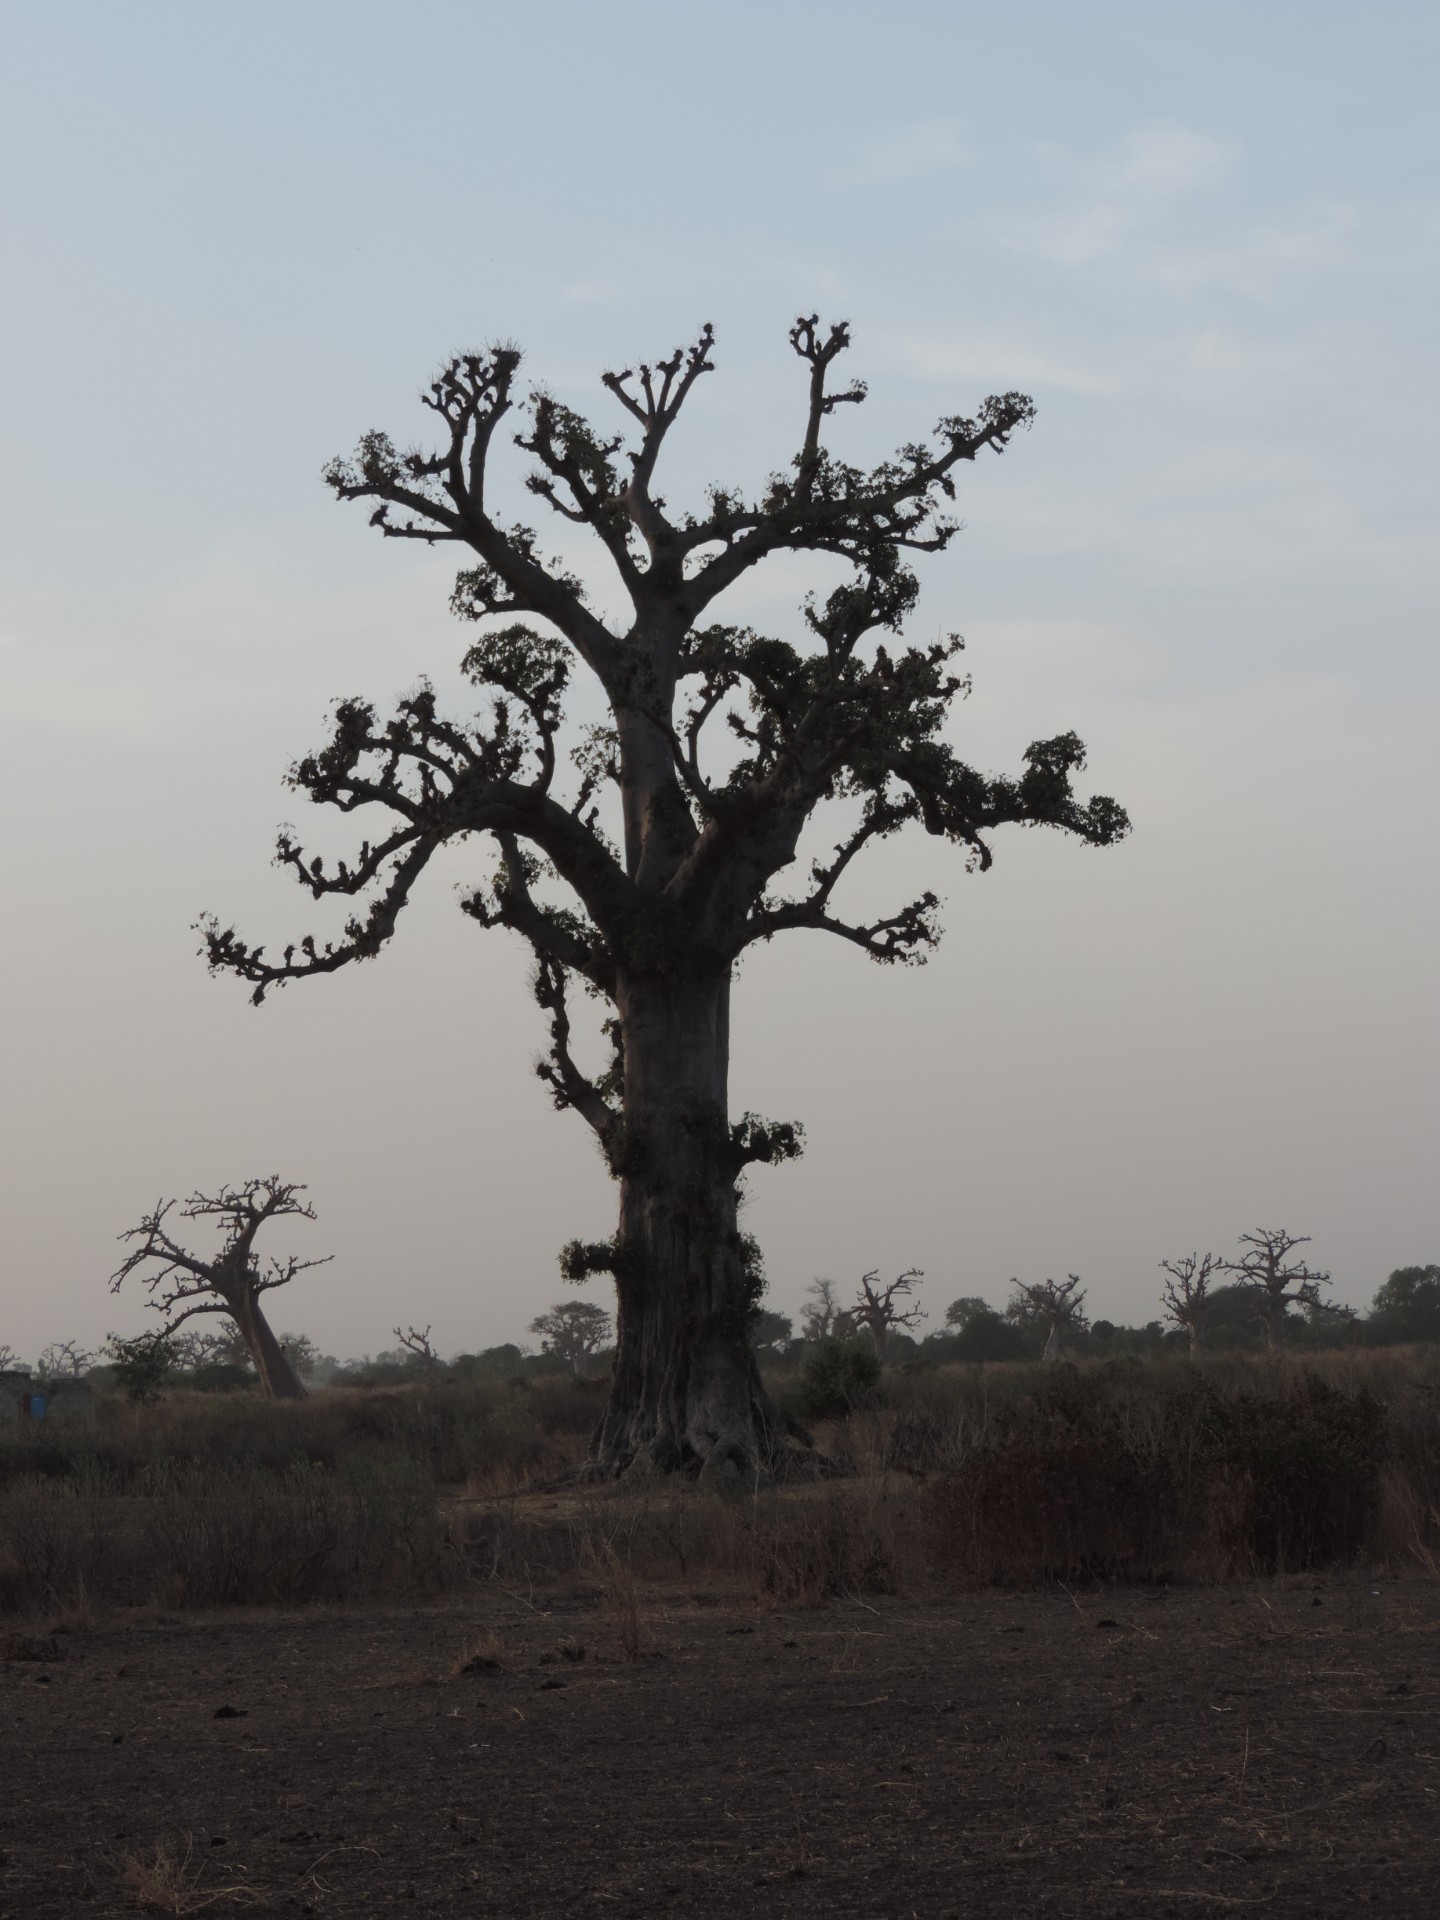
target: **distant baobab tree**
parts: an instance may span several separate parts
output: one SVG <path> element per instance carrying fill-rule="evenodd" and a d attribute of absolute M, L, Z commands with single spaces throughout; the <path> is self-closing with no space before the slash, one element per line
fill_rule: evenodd
<path fill-rule="evenodd" d="M 397 1325 L 392 1330 L 401 1348 L 419 1361 L 427 1374 L 434 1374 L 442 1363 L 430 1340 L 431 1327 L 428 1323 L 423 1330 L 417 1330 L 413 1325 L 403 1329 Z"/>
<path fill-rule="evenodd" d="M 877 1358 L 883 1365 L 887 1359 L 890 1334 L 894 1328 L 909 1329 L 927 1317 L 918 1305 L 907 1305 L 907 1299 L 914 1291 L 915 1282 L 924 1277 L 922 1270 L 907 1270 L 887 1284 L 880 1283 L 878 1268 L 862 1276 L 856 1298 L 850 1310 L 856 1325 L 864 1327 L 870 1334 Z"/>
<path fill-rule="evenodd" d="M 1169 1276 L 1162 1286 L 1162 1297 L 1166 1318 L 1186 1332 L 1192 1358 L 1203 1344 L 1204 1322 L 1209 1299 L 1211 1278 L 1216 1272 L 1225 1270 L 1225 1264 L 1208 1251 L 1204 1256 L 1194 1254 L 1160 1262 L 1161 1269 Z"/>
<path fill-rule="evenodd" d="M 542 1336 L 542 1350 L 564 1360 L 577 1377 L 587 1374 L 589 1359 L 606 1345 L 611 1335 L 611 1318 L 604 1309 L 590 1302 L 574 1301 L 558 1303 L 531 1323 L 529 1331 Z"/>
<path fill-rule="evenodd" d="M 1057 1283 L 1051 1278 L 1035 1285 L 1012 1281 L 1016 1294 L 1007 1310 L 1007 1315 L 1015 1324 L 1037 1327 L 1045 1332 L 1045 1340 L 1042 1357 L 1047 1362 L 1058 1358 L 1064 1333 L 1069 1331 L 1082 1332 L 1089 1324 L 1082 1310 L 1085 1296 L 1079 1275 L 1070 1274 L 1065 1282 Z"/>
<path fill-rule="evenodd" d="M 193 1194 L 178 1213 L 183 1220 L 215 1219 L 225 1234 L 219 1252 L 208 1258 L 187 1250 L 169 1231 L 165 1222 L 177 1203 L 165 1200 L 119 1238 L 138 1243 L 112 1277 L 111 1288 L 117 1293 L 130 1274 L 140 1270 L 152 1296 L 149 1304 L 165 1317 L 164 1338 L 193 1316 L 212 1313 L 228 1316 L 244 1343 L 263 1389 L 270 1398 L 301 1399 L 307 1395 L 298 1370 L 274 1334 L 261 1307 L 261 1296 L 328 1260 L 271 1259 L 263 1268 L 253 1245 L 260 1230 L 271 1219 L 293 1217 L 314 1220 L 314 1209 L 299 1198 L 306 1189 L 273 1176 L 222 1189 L 218 1195 Z"/>
<path fill-rule="evenodd" d="M 801 1311 L 802 1336 L 811 1342 L 834 1337 L 848 1337 L 855 1332 L 854 1316 L 840 1306 L 834 1282 L 827 1278 L 817 1277 L 810 1282 L 805 1291 L 809 1298 Z"/>
<path fill-rule="evenodd" d="M 1309 1236 L 1294 1236 L 1282 1229 L 1260 1229 L 1240 1236 L 1240 1246 L 1247 1249 L 1239 1260 L 1223 1262 L 1224 1269 L 1255 1289 L 1267 1347 L 1272 1353 L 1284 1345 L 1286 1311 L 1292 1304 L 1311 1309 L 1324 1307 L 1323 1292 L 1331 1280 L 1330 1272 L 1310 1269 L 1303 1258 L 1291 1261 L 1287 1258 L 1298 1247 L 1309 1243 Z"/>
<path fill-rule="evenodd" d="M 41 1376 L 51 1379 L 81 1379 L 95 1362 L 96 1356 L 71 1339 L 49 1344 L 38 1357 L 37 1370 Z"/>
<path fill-rule="evenodd" d="M 757 1247 L 738 1227 L 739 1186 L 748 1166 L 791 1161 L 802 1149 L 800 1126 L 729 1114 L 728 1081 L 731 977 L 747 950 L 797 929 L 836 936 L 880 963 L 921 961 L 940 937 L 934 892 L 872 918 L 845 915 L 841 887 L 858 857 L 912 824 L 957 846 L 976 870 L 990 867 L 992 828 L 1045 824 L 1098 847 L 1120 840 L 1129 823 L 1114 800 L 1075 796 L 1085 748 L 1073 732 L 1032 743 L 1017 774 L 989 777 L 957 757 L 946 729 L 969 684 L 956 670 L 957 636 L 889 652 L 919 593 L 907 557 L 950 545 L 957 474 L 1031 423 L 1033 403 L 1019 392 L 993 396 L 866 472 L 826 444 L 835 417 L 865 398 L 864 385 L 832 382 L 850 330 L 806 316 L 789 331 L 804 387 L 796 454 L 752 494 L 717 484 L 692 511 L 664 497 L 657 482 L 668 435 L 712 360 L 713 328 L 665 358 L 601 376 L 627 431 L 601 433 L 542 385 L 521 394 L 519 350 L 508 344 L 452 358 L 422 396 L 439 434 L 435 450 L 405 450 L 376 430 L 326 473 L 339 499 L 371 502 L 371 523 L 389 538 L 470 549 L 450 604 L 478 629 L 462 669 L 488 701 L 479 717 L 448 719 L 424 682 L 385 719 L 364 697 L 339 701 L 329 742 L 292 768 L 291 786 L 343 814 L 374 808 L 380 821 L 351 858 L 331 865 L 282 832 L 277 857 L 314 896 L 359 902 L 337 939 L 304 938 L 271 956 L 213 917 L 202 921 L 209 964 L 247 979 L 258 1002 L 271 987 L 375 957 L 391 936 L 421 874 L 442 849 L 487 836 L 497 864 L 461 901 L 479 927 L 506 927 L 528 944 L 550 1044 L 537 1069 L 558 1107 L 574 1109 L 593 1129 L 621 1193 L 615 1237 L 565 1248 L 565 1278 L 614 1275 L 619 1338 L 611 1398 L 590 1449 L 595 1470 L 610 1475 L 632 1466 L 752 1475 L 780 1463 L 794 1429 L 765 1392 L 748 1333 L 764 1283 Z M 807 599 L 797 642 L 716 620 L 717 602 L 763 561 L 789 552 L 814 555 L 848 575 L 823 601 Z M 523 524 L 501 517 L 499 457 L 517 408 L 528 492 L 609 566 L 610 588 L 589 588 Z M 600 1001 L 609 1059 L 587 1070 L 571 1029 L 575 984 Z M 815 811 L 832 799 L 845 805 L 837 842 L 780 889 Z M 563 699 L 581 668 L 604 703 L 605 720 L 565 737 Z"/>

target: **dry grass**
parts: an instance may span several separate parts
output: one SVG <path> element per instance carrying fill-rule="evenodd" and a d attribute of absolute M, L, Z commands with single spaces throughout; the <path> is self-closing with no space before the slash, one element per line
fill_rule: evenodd
<path fill-rule="evenodd" d="M 633 1561 L 633 1550 L 622 1555 L 612 1539 L 602 1538 L 586 1545 L 582 1558 L 582 1570 L 595 1580 L 599 1588 L 601 1612 L 615 1637 L 623 1660 L 638 1661 L 650 1648 L 643 1625 Z"/>
<path fill-rule="evenodd" d="M 122 1853 L 116 1863 L 117 1880 L 131 1902 L 144 1912 L 175 1916 L 193 1915 L 222 1904 L 253 1905 L 263 1898 L 260 1890 L 242 1883 L 207 1887 L 202 1884 L 204 1867 L 193 1863 L 193 1837 L 185 1833 L 182 1843 L 161 1840 L 148 1854 Z"/>
<path fill-rule="evenodd" d="M 505 1647 L 500 1635 L 492 1629 L 469 1637 L 450 1668 L 450 1677 L 502 1671 L 505 1663 Z"/>
<path fill-rule="evenodd" d="M 560 1578 L 592 1582 L 625 1658 L 644 1652 L 642 1591 L 649 1582 L 702 1579 L 775 1606 L 950 1587 L 1101 1579 L 1215 1579 L 1355 1561 L 1440 1572 L 1440 1348 L 1256 1357 L 949 1368 L 887 1375 L 883 1403 L 817 1432 L 837 1476 L 723 1499 L 674 1481 L 555 1491 L 554 1468 L 582 1457 L 601 1391 L 592 1383 L 477 1384 L 321 1393 L 300 1407 L 186 1393 L 152 1410 L 105 1402 L 94 1442 L 0 1443 L 0 1611 L 86 1620 L 119 1603 L 180 1608 L 350 1601 L 487 1584 L 527 1601 Z"/>

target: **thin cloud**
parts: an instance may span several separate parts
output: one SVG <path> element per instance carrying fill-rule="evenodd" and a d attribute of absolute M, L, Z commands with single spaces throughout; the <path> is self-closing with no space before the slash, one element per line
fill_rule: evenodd
<path fill-rule="evenodd" d="M 1227 150 L 1214 139 L 1184 127 L 1158 127 L 1133 131 L 1110 159 L 1077 167 L 1073 156 L 1064 156 L 1065 165 L 1090 182 L 1090 192 L 1078 205 L 1056 216 L 1021 223 L 1010 245 L 1066 265 L 1080 265 L 1115 255 L 1166 214 L 1177 199 L 1216 187 L 1227 172 Z"/>

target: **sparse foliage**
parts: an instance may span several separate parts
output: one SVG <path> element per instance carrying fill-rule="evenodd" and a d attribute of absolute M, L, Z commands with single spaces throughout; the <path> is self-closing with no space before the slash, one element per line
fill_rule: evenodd
<path fill-rule="evenodd" d="M 22 1370 L 22 1365 L 18 1354 L 14 1348 L 7 1343 L 0 1343 L 0 1373 Z"/>
<path fill-rule="evenodd" d="M 121 1234 L 121 1240 L 137 1243 L 112 1277 L 111 1288 L 117 1293 L 131 1273 L 140 1271 L 151 1294 L 150 1305 L 164 1316 L 167 1339 L 193 1315 L 225 1314 L 244 1341 L 263 1388 L 269 1397 L 304 1398 L 300 1376 L 270 1327 L 260 1303 L 263 1295 L 327 1260 L 271 1259 L 263 1267 L 253 1245 L 260 1230 L 269 1220 L 291 1217 L 314 1220 L 314 1209 L 299 1198 L 305 1189 L 272 1176 L 225 1188 L 215 1197 L 194 1193 L 180 1210 L 180 1219 L 215 1219 L 224 1235 L 219 1253 L 208 1259 L 187 1250 L 170 1232 L 165 1222 L 177 1203 L 163 1200 L 135 1226 Z"/>
<path fill-rule="evenodd" d="M 443 847 L 487 835 L 498 864 L 461 901 L 475 923 L 518 933 L 534 954 L 533 990 L 550 1038 L 537 1070 L 557 1106 L 577 1111 L 593 1130 L 621 1190 L 614 1240 L 569 1245 L 561 1258 L 566 1278 L 612 1273 L 618 1294 L 618 1344 L 611 1403 L 593 1444 L 597 1469 L 613 1474 L 641 1455 L 660 1467 L 747 1474 L 783 1454 L 788 1425 L 766 1394 L 746 1338 L 762 1279 L 736 1215 L 745 1169 L 794 1159 L 803 1144 L 798 1125 L 727 1112 L 729 991 L 735 964 L 753 945 L 797 929 L 830 933 L 883 963 L 922 961 L 940 935 L 933 891 L 867 919 L 842 910 L 842 884 L 859 856 L 913 825 L 958 847 L 972 869 L 990 866 L 992 829 L 1045 824 L 1099 847 L 1121 838 L 1128 821 L 1113 800 L 1075 796 L 1085 748 L 1072 732 L 1032 743 L 1017 774 L 988 776 L 957 757 L 946 724 L 967 689 L 955 636 L 890 651 L 919 593 L 909 555 L 944 551 L 959 528 L 950 511 L 961 471 L 1029 425 L 1034 407 L 1021 393 L 997 394 L 866 472 L 826 444 L 836 416 L 865 398 L 864 384 L 833 378 L 850 330 L 804 316 L 790 329 L 805 388 L 795 457 L 752 495 L 717 485 L 697 510 L 674 508 L 656 487 L 665 441 L 698 381 L 712 369 L 713 328 L 665 358 L 601 376 L 631 435 L 602 433 L 541 385 L 522 393 L 519 351 L 508 345 L 452 358 L 421 398 L 437 424 L 438 446 L 406 452 L 375 430 L 326 474 L 339 499 L 365 501 L 385 537 L 466 548 L 451 607 L 478 628 L 462 667 L 489 705 L 475 720 L 450 720 L 424 682 L 386 720 L 367 699 L 341 700 L 329 742 L 292 769 L 294 789 L 343 813 L 375 808 L 381 823 L 352 856 L 331 865 L 282 832 L 277 858 L 315 898 L 357 903 L 338 939 L 291 942 L 274 958 L 216 919 L 202 923 L 209 964 L 248 980 L 258 1002 L 273 987 L 373 958 L 390 938 L 420 876 Z M 848 575 L 823 602 L 805 602 L 800 644 L 715 619 L 718 600 L 767 558 L 791 552 L 842 562 Z M 596 542 L 626 610 L 602 618 L 576 577 L 497 504 L 502 429 L 518 413 L 530 497 Z M 589 1071 L 571 1024 L 573 986 L 601 1002 L 606 1062 Z M 563 703 L 577 668 L 589 673 L 608 709 L 602 723 L 566 736 Z M 801 837 L 828 801 L 844 803 L 844 822 L 830 851 L 802 860 Z"/>
<path fill-rule="evenodd" d="M 1223 1263 L 1208 1251 L 1204 1256 L 1194 1254 L 1160 1261 L 1160 1268 L 1169 1276 L 1161 1286 L 1165 1317 L 1187 1334 L 1191 1355 L 1197 1353 L 1202 1345 L 1205 1319 L 1212 1275 L 1223 1269 Z"/>
<path fill-rule="evenodd" d="M 539 1316 L 530 1324 L 530 1331 L 541 1336 L 542 1350 L 564 1360 L 577 1377 L 587 1373 L 589 1359 L 608 1343 L 611 1333 L 611 1318 L 604 1309 L 588 1301 L 558 1302 L 546 1313 Z"/>
<path fill-rule="evenodd" d="M 176 1354 L 173 1340 L 164 1330 L 131 1338 L 110 1334 L 103 1352 L 114 1369 L 116 1382 L 127 1397 L 138 1404 L 151 1404 L 156 1400 L 175 1369 Z"/>
<path fill-rule="evenodd" d="M 1058 1283 L 1048 1277 L 1043 1283 L 1029 1284 L 1011 1280 L 1016 1293 L 1007 1309 L 1007 1316 L 1015 1325 L 1036 1327 L 1044 1333 L 1043 1359 L 1052 1361 L 1058 1358 L 1065 1331 L 1084 1331 L 1088 1323 L 1083 1307 L 1085 1296 L 1079 1275 L 1070 1274 L 1066 1281 Z"/>
<path fill-rule="evenodd" d="M 1283 1229 L 1260 1229 L 1240 1236 L 1240 1245 L 1246 1250 L 1238 1260 L 1223 1262 L 1224 1269 L 1237 1277 L 1237 1282 L 1254 1287 L 1267 1346 L 1273 1352 L 1284 1344 L 1286 1312 L 1291 1305 L 1307 1309 L 1324 1306 L 1323 1291 L 1330 1283 L 1330 1273 L 1311 1269 L 1303 1258 L 1291 1260 L 1289 1256 L 1299 1247 L 1309 1243 L 1309 1236 L 1293 1236 Z"/>
<path fill-rule="evenodd" d="M 920 1306 L 907 1304 L 917 1281 L 923 1277 L 922 1270 L 906 1270 L 890 1283 L 881 1283 L 878 1268 L 863 1275 L 851 1311 L 856 1325 L 864 1328 L 870 1335 L 877 1357 L 883 1365 L 887 1359 L 890 1334 L 896 1328 L 907 1329 L 919 1324 L 926 1316 Z"/>

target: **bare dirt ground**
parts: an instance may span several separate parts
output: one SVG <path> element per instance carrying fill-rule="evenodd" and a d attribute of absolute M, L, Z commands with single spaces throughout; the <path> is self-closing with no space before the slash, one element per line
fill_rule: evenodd
<path fill-rule="evenodd" d="M 1419 1915 L 1440 1910 L 1440 1583 L 1348 1578 L 1203 1590 L 983 1593 L 925 1606 L 888 1600 L 766 1612 L 712 1594 L 642 1591 L 639 1622 L 596 1590 L 480 1599 L 423 1610 L 118 1618 L 52 1637 L 36 1622 L 0 1671 L 0 1916 L 133 1915 L 160 1854 L 152 1911 L 533 1916 L 736 1916 L 1186 1916 L 1252 1906 L 1274 1915 Z"/>

